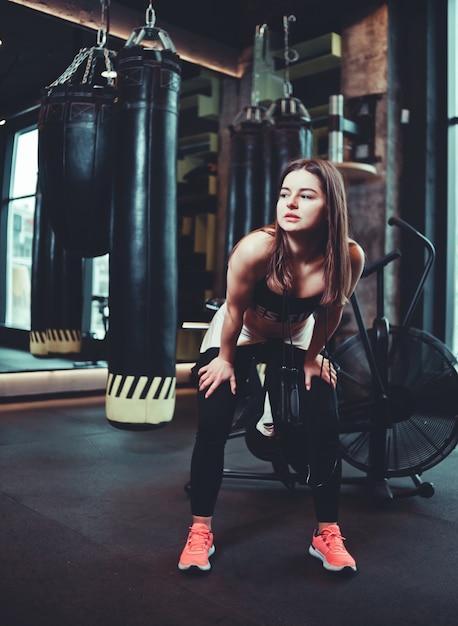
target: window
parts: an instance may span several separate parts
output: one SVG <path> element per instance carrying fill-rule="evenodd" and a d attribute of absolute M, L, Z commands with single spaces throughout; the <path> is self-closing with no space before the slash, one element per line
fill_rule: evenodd
<path fill-rule="evenodd" d="M 34 128 L 21 131 L 16 134 L 14 140 L 8 205 L 7 222 L 6 290 L 6 307 L 5 322 L 8 327 L 30 329 L 31 278 L 32 252 L 38 164 L 38 130 Z"/>
<path fill-rule="evenodd" d="M 92 259 L 92 296 L 91 301 L 92 303 L 90 317 L 90 332 L 93 337 L 97 339 L 103 339 L 107 330 L 108 318 L 108 300 L 109 278 L 109 261 L 108 263 L 109 254 Z"/>
<path fill-rule="evenodd" d="M 16 329 L 31 330 L 32 253 L 38 170 L 38 128 L 30 127 L 14 133 L 9 182 L 7 196 L 6 239 L 5 326 Z M 101 340 L 106 332 L 108 310 L 107 306 L 108 286 L 108 255 L 85 260 L 85 276 L 89 279 L 84 281 L 84 299 L 87 303 L 88 317 L 84 316 L 82 332 Z"/>

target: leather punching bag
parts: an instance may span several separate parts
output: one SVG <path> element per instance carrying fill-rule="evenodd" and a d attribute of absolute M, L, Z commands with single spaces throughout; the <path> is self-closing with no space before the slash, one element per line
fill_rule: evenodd
<path fill-rule="evenodd" d="M 126 428 L 149 428 L 165 424 L 173 418 L 175 403 L 177 311 L 177 252 L 176 248 L 177 210 L 177 167 L 178 101 L 181 78 L 180 60 L 174 49 L 149 48 L 131 44 L 131 38 L 117 56 L 117 85 L 118 97 L 115 110 L 115 173 L 110 272 L 108 350 L 108 377 L 106 397 L 106 417 L 113 425 Z M 159 31 L 151 28 L 145 32 L 151 36 Z M 165 34 L 161 30 L 161 42 Z"/>
<path fill-rule="evenodd" d="M 30 349 L 31 354 L 42 357 L 55 354 L 79 353 L 81 349 L 82 303 L 82 286 L 83 262 L 80 257 L 67 253 L 59 244 L 51 228 L 42 199 L 38 194 L 35 212 L 32 263 L 31 316 Z"/>
<path fill-rule="evenodd" d="M 229 127 L 231 138 L 231 147 L 226 215 L 226 228 L 225 261 L 227 261 L 234 246 L 242 237 L 252 230 L 264 225 L 265 202 L 266 198 L 265 176 L 264 131 L 264 118 L 265 108 L 258 106 L 246 106 Z"/>
<path fill-rule="evenodd" d="M 274 221 L 276 205 L 278 197 L 278 183 L 281 172 L 291 159 L 300 158 L 311 158 L 313 148 L 313 137 L 311 119 L 307 110 L 299 99 L 288 96 L 275 100 L 267 111 L 265 118 L 267 123 L 266 128 L 265 146 L 266 150 L 266 177 L 269 181 L 270 199 L 265 203 L 266 211 L 264 218 L 266 224 Z"/>
<path fill-rule="evenodd" d="M 113 108 L 115 93 L 111 78 L 105 79 L 101 77 L 101 69 L 105 74 L 112 69 L 109 52 L 101 48 L 83 49 L 63 75 L 43 91 L 38 123 L 39 133 L 38 155 L 41 191 L 50 222 L 60 245 L 66 250 L 84 257 L 96 257 L 107 253 L 109 248 L 109 226 L 111 205 Z M 81 82 L 75 82 L 80 67 L 87 58 L 86 68 Z"/>

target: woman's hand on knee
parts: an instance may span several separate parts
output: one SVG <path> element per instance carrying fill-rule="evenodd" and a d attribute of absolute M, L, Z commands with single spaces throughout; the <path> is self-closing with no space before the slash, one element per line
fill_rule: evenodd
<path fill-rule="evenodd" d="M 310 362 L 306 361 L 304 365 L 305 385 L 307 389 L 311 389 L 311 382 L 313 375 L 321 378 L 335 389 L 337 382 L 337 374 L 334 366 L 328 358 L 323 358 L 322 354 L 318 356 Z"/>
<path fill-rule="evenodd" d="M 236 379 L 233 365 L 227 361 L 218 356 L 209 363 L 198 370 L 199 382 L 199 391 L 206 391 L 205 398 L 208 398 L 224 381 L 229 381 L 231 390 L 234 395 L 236 391 Z"/>

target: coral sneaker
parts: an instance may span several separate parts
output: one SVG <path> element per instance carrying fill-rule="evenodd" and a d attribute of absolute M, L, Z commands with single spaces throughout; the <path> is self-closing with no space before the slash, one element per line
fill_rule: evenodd
<path fill-rule="evenodd" d="M 312 538 L 312 542 L 309 549 L 309 553 L 313 556 L 321 560 L 325 569 L 332 571 L 340 571 L 348 568 L 354 571 L 357 571 L 356 563 L 352 556 L 348 553 L 343 543 L 345 539 L 341 534 L 339 526 L 335 524 L 327 526 L 319 535 L 316 530 Z"/>
<path fill-rule="evenodd" d="M 185 547 L 180 557 L 178 568 L 182 571 L 195 570 L 208 571 L 212 568 L 208 558 L 213 555 L 215 551 L 215 547 L 213 543 L 213 535 L 206 525 L 202 523 L 194 523 L 191 527 Z"/>

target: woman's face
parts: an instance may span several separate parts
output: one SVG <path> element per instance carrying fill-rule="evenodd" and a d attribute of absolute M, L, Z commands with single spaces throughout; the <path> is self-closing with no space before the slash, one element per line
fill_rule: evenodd
<path fill-rule="evenodd" d="M 289 172 L 283 181 L 277 204 L 277 220 L 279 225 L 284 231 L 293 233 L 308 230 L 315 230 L 323 226 L 326 220 L 326 199 L 317 176 L 304 169 Z"/>

